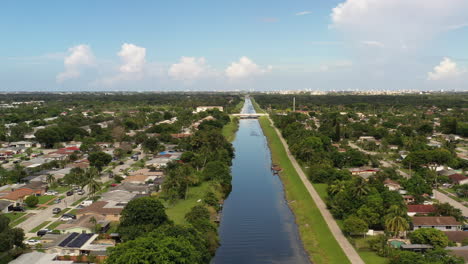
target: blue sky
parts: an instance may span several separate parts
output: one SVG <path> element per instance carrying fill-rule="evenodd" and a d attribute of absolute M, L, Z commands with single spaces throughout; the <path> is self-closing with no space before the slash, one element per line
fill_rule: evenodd
<path fill-rule="evenodd" d="M 466 90 L 468 82 L 468 3 L 464 0 L 387 0 L 227 1 L 18 1 L 2 2 L 0 10 L 0 31 L 2 42 L 0 53 L 0 91 L 161 90 L 223 90 L 244 89 L 267 90 L 289 90 L 302 89 L 327 90 L 412 89 L 416 90 L 449 89 Z"/>

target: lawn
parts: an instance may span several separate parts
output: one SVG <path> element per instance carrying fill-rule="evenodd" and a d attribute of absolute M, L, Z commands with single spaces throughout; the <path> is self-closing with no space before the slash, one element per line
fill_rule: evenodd
<path fill-rule="evenodd" d="M 32 216 L 30 215 L 25 215 L 25 216 L 17 218 L 17 219 L 11 222 L 10 222 L 9 226 L 14 227 L 25 221 L 25 220 L 29 218 L 29 216 Z"/>
<path fill-rule="evenodd" d="M 235 107 L 232 111 L 232 113 L 240 113 L 240 112 L 242 109 L 244 104 L 244 100 L 241 100 Z"/>
<path fill-rule="evenodd" d="M 46 221 L 42 223 L 29 231 L 29 233 L 35 233 L 42 229 L 50 223 L 52 221 Z"/>
<path fill-rule="evenodd" d="M 313 263 L 350 263 L 346 256 L 330 231 L 326 223 L 321 214 L 293 166 L 287 155 L 285 150 L 277 134 L 266 117 L 261 117 L 259 120 L 265 135 L 267 137 L 272 155 L 273 162 L 282 166 L 281 178 L 286 192 L 286 196 L 295 215 L 302 242 Z"/>
<path fill-rule="evenodd" d="M 223 127 L 222 132 L 223 136 L 230 142 L 234 141 L 236 134 L 237 131 L 239 126 L 238 122 L 235 121 L 233 117 L 231 117 L 231 121 Z"/>
<path fill-rule="evenodd" d="M 360 238 L 356 238 L 354 239 L 355 243 L 355 249 L 356 247 L 358 253 L 361 257 L 366 263 L 379 264 L 385 264 L 389 262 L 390 261 L 386 258 L 378 256 L 377 254 L 369 249 L 367 241 L 372 238 L 370 237 L 364 237 Z"/>
<path fill-rule="evenodd" d="M 53 188 L 49 191 L 57 191 L 59 193 L 63 193 L 69 190 L 71 188 L 68 186 L 59 186 L 55 188 Z"/>
<path fill-rule="evenodd" d="M 23 212 L 11 212 L 13 213 L 8 213 L 2 214 L 5 216 L 10 219 L 10 223 L 11 223 L 17 220 L 21 217 L 27 214 Z"/>
<path fill-rule="evenodd" d="M 44 196 L 39 196 L 38 199 L 39 200 L 38 204 L 45 204 L 56 197 L 57 196 L 49 195 L 42 195 Z"/>
<path fill-rule="evenodd" d="M 317 183 L 312 185 L 314 186 L 314 187 L 317 192 L 322 199 L 323 200 L 325 201 L 328 196 L 327 187 L 328 189 L 328 184 L 322 183 Z"/>
<path fill-rule="evenodd" d="M 64 221 L 56 221 L 46 227 L 51 230 L 57 229 L 56 228 L 56 227 L 63 223 L 67 223 Z"/>
<path fill-rule="evenodd" d="M 192 187 L 189 188 L 187 198 L 186 200 L 181 199 L 181 200 L 176 201 L 176 203 L 172 205 L 170 204 L 166 204 L 166 212 L 170 219 L 174 221 L 177 224 L 187 224 L 184 218 L 186 213 L 190 211 L 194 206 L 202 204 L 202 202 L 197 202 L 198 200 L 203 199 L 204 195 L 211 189 L 211 182 L 203 182 L 201 185 Z"/>

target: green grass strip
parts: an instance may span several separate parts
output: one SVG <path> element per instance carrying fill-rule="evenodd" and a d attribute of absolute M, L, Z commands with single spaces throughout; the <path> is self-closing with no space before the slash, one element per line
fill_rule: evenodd
<path fill-rule="evenodd" d="M 35 233 L 42 229 L 50 223 L 52 221 L 46 221 L 42 223 L 29 231 L 29 233 Z"/>
<path fill-rule="evenodd" d="M 280 165 L 283 170 L 281 173 L 281 177 L 285 190 L 287 199 L 291 208 L 294 213 L 302 242 L 313 263 L 317 264 L 328 263 L 350 263 L 340 246 L 329 229 L 325 221 L 289 159 L 280 139 L 271 125 L 267 117 L 261 117 L 259 121 L 269 144 L 272 155 L 273 162 Z"/>

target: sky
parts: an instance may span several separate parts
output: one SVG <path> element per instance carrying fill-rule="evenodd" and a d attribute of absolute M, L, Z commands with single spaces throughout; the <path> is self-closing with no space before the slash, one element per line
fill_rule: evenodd
<path fill-rule="evenodd" d="M 29 91 L 93 91 L 252 90 L 433 90 L 468 90 L 468 0 L 239 0 L 235 1 L 203 0 L 156 0 L 123 1 L 115 0 L 64 0 L 35 1 L 14 0 L 0 2 L 0 92 Z"/>

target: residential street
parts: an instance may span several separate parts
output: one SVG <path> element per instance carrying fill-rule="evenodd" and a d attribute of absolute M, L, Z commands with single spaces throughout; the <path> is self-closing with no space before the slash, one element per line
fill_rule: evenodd
<path fill-rule="evenodd" d="M 16 226 L 24 230 L 26 234 L 32 229 L 44 222 L 50 220 L 48 219 L 58 220 L 58 218 L 53 218 L 53 214 L 52 212 L 53 208 L 59 208 L 63 209 L 67 207 L 71 207 L 72 203 L 82 198 L 83 196 L 77 194 L 73 194 L 75 195 L 69 196 L 64 199 L 58 204 L 52 204 L 43 210 L 36 210 L 32 211 L 31 209 L 28 213 L 36 213 L 36 215 L 30 217 L 25 221 Z"/>
<path fill-rule="evenodd" d="M 282 136 L 280 132 L 277 128 L 273 126 L 287 152 L 288 156 L 301 179 L 306 188 L 316 204 L 328 226 L 330 230 L 352 264 L 364 264 L 364 262 L 354 248 L 349 242 L 343 234 L 341 230 L 333 217 L 329 211 L 327 210 L 326 205 L 312 185 L 292 154 L 290 153 L 289 148 L 285 140 Z M 271 124 L 274 122 L 268 117 Z"/>
<path fill-rule="evenodd" d="M 435 198 L 436 199 L 440 201 L 442 203 L 448 203 L 454 207 L 461 210 L 464 216 L 467 217 L 468 217 L 468 208 L 459 202 L 451 198 L 447 195 L 439 191 L 434 189 L 433 191 Z"/>

